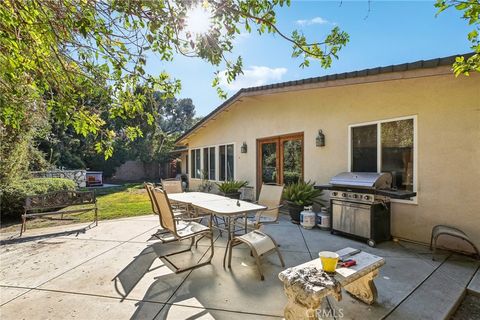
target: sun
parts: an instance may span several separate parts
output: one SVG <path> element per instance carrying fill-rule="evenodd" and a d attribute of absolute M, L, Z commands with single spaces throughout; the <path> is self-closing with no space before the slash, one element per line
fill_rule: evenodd
<path fill-rule="evenodd" d="M 212 18 L 213 14 L 211 10 L 206 6 L 200 4 L 190 8 L 187 12 L 185 22 L 185 31 L 190 33 L 193 35 L 199 35 L 208 33 L 211 27 L 212 23 Z"/>

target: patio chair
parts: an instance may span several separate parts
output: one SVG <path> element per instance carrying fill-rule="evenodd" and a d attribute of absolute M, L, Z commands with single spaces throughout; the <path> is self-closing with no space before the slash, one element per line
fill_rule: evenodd
<path fill-rule="evenodd" d="M 240 225 L 247 229 L 258 229 L 265 224 L 269 224 L 278 223 L 279 213 L 279 209 L 284 205 L 281 205 L 282 196 L 284 187 L 283 185 L 272 185 L 262 184 L 262 185 L 257 203 L 268 208 L 264 210 L 256 213 L 255 217 L 249 217 L 246 221 L 242 218 L 237 219 L 237 225 Z"/>
<path fill-rule="evenodd" d="M 202 219 L 205 217 L 176 219 L 166 193 L 158 188 L 154 188 L 152 193 L 154 201 L 160 213 L 160 221 L 161 225 L 164 229 L 169 231 L 169 234 L 153 235 L 163 243 L 179 242 L 185 240 L 190 240 L 190 245 L 188 249 L 178 251 L 158 257 L 165 260 L 174 267 L 175 273 L 179 273 L 206 265 L 210 263 L 214 254 L 213 235 L 211 224 L 212 220 L 209 219 L 208 227 L 194 221 Z M 210 238 L 211 244 L 210 248 L 211 252 L 210 255 L 206 261 L 185 267 L 181 268 L 175 265 L 168 257 L 190 251 L 195 243 L 195 237 L 202 237 L 206 236 Z"/>
<path fill-rule="evenodd" d="M 457 228 L 451 226 L 443 225 L 437 225 L 432 228 L 430 246 L 430 250 L 433 250 L 432 255 L 432 260 L 435 260 L 435 256 L 437 248 L 437 241 L 440 236 L 446 235 L 460 239 L 466 242 L 471 246 L 474 251 L 477 258 L 480 259 L 480 253 L 478 249 L 468 236 L 461 230 Z"/>
<path fill-rule="evenodd" d="M 161 180 L 161 183 L 163 190 L 167 192 L 167 194 L 174 193 L 181 193 L 183 192 L 182 183 L 180 180 Z"/>
<path fill-rule="evenodd" d="M 160 220 L 161 219 L 160 212 L 159 208 L 158 208 L 154 199 L 153 193 L 155 188 L 154 184 L 150 183 L 144 183 L 145 189 L 146 189 L 150 199 L 153 213 L 159 216 Z M 179 219 L 184 216 L 188 216 L 188 212 L 187 210 L 179 209 L 174 209 L 173 211 L 175 218 L 175 219 Z"/>
<path fill-rule="evenodd" d="M 262 282 L 264 280 L 264 276 L 262 271 L 260 257 L 273 252 L 276 251 L 280 260 L 282 267 L 285 267 L 285 264 L 277 244 L 273 238 L 265 233 L 258 230 L 254 230 L 244 235 L 234 237 L 229 243 L 228 250 L 228 267 L 231 268 L 232 252 L 232 248 L 237 245 L 244 243 L 248 245 L 251 251 L 251 253 L 255 258 L 258 271 Z"/>
<path fill-rule="evenodd" d="M 161 225 L 163 229 L 159 229 L 156 234 L 165 234 L 170 232 L 164 228 L 163 227 L 161 219 L 160 211 L 157 207 L 155 200 L 154 201 L 153 191 L 155 187 L 153 183 L 144 182 L 144 186 L 147 191 L 148 196 L 149 196 L 152 208 L 152 213 L 159 216 L 160 223 L 160 227 Z M 182 216 L 186 215 L 186 211 L 176 210 L 178 211 L 174 211 L 175 220 L 176 219 L 181 219 Z M 154 238 L 156 237 L 151 237 Z"/>
<path fill-rule="evenodd" d="M 160 181 L 163 189 L 167 194 L 178 193 L 183 193 L 182 183 L 180 180 L 172 179 L 164 179 Z M 174 209 L 178 209 L 183 210 L 190 212 L 191 211 L 188 205 L 181 204 L 173 202 L 172 201 L 172 206 Z"/>
<path fill-rule="evenodd" d="M 155 187 L 153 183 L 145 182 L 144 183 L 144 187 L 146 190 L 149 197 L 152 209 L 152 213 L 157 214 L 159 214 L 154 202 L 152 192 L 153 188 Z"/>

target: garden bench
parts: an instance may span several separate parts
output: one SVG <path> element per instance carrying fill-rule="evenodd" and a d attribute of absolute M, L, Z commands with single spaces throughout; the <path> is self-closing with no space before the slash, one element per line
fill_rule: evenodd
<path fill-rule="evenodd" d="M 58 191 L 39 195 L 28 196 L 25 201 L 24 212 L 21 217 L 22 221 L 20 236 L 26 231 L 26 222 L 27 218 L 59 214 L 63 220 L 63 214 L 81 213 L 90 211 L 94 211 L 94 219 L 95 225 L 98 225 L 98 219 L 96 199 L 94 191 Z M 63 208 L 71 206 L 83 206 L 80 208 L 69 210 L 62 210 Z"/>
<path fill-rule="evenodd" d="M 322 270 L 322 265 L 320 259 L 318 258 L 300 265 L 282 271 L 278 276 L 284 285 L 284 290 L 288 300 L 287 304 L 284 311 L 284 316 L 286 320 L 318 320 L 332 315 L 322 315 L 322 310 L 319 310 L 325 298 L 330 295 L 334 297 L 337 301 L 341 301 L 341 288 L 343 288 L 349 293 L 363 302 L 370 305 L 376 301 L 377 297 L 377 290 L 373 279 L 378 276 L 379 270 L 385 263 L 384 258 L 373 255 L 363 251 L 356 253 L 358 250 L 348 247 L 336 252 L 341 258 L 353 254 L 352 258 L 356 260 L 356 265 L 348 268 L 342 267 L 336 269 L 333 279 L 315 279 L 324 281 L 323 283 L 311 282 L 310 280 L 315 278 L 316 275 L 322 275 L 317 271 Z M 308 276 L 305 278 L 299 277 L 302 273 Z"/>

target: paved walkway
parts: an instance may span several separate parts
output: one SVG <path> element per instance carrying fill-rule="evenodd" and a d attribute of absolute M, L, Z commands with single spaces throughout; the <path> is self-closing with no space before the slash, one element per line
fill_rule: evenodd
<path fill-rule="evenodd" d="M 40 230 L 27 230 L 23 242 L 4 242 L 0 249 L 0 319 L 227 319 L 281 319 L 286 299 L 277 275 L 282 269 L 275 254 L 268 256 L 264 262 L 265 281 L 259 281 L 253 259 L 245 247 L 235 247 L 231 271 L 224 270 L 222 266 L 225 239 L 216 235 L 213 264 L 188 272 L 175 275 L 157 256 L 173 249 L 148 240 L 158 227 L 158 218 L 153 216 L 140 217 L 99 222 L 99 226 L 84 230 L 78 225 L 71 226 L 68 233 L 65 226 Z M 384 242 L 375 248 L 316 229 L 306 230 L 290 223 L 286 217 L 278 224 L 265 229 L 279 242 L 287 267 L 297 265 L 317 257 L 320 250 L 337 250 L 347 246 L 358 248 L 386 258 L 386 263 L 376 281 L 379 297 L 377 304 L 367 306 L 344 293 L 340 303 L 330 298 L 324 308 L 339 319 L 417 319 L 426 314 L 435 319 L 450 312 L 448 305 L 455 303 L 453 295 L 447 293 L 454 289 L 455 293 L 468 285 L 479 264 L 468 259 L 443 253 L 433 262 L 428 248 L 403 242 Z M 208 250 L 208 241 L 202 241 L 195 253 L 181 256 L 178 264 L 203 259 Z M 436 295 L 444 298 L 435 302 Z"/>

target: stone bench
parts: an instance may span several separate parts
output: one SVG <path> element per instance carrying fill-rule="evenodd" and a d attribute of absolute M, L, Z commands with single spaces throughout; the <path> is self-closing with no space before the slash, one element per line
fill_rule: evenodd
<path fill-rule="evenodd" d="M 27 218 L 51 215 L 61 215 L 62 220 L 64 214 L 81 213 L 90 211 L 94 211 L 94 221 L 97 226 L 98 224 L 98 210 L 94 191 L 58 191 L 40 195 L 28 196 L 25 201 L 24 212 L 21 217 L 22 221 L 20 236 L 26 231 L 26 222 Z M 73 206 L 82 206 L 79 208 L 68 210 L 63 210 L 63 208 Z"/>
<path fill-rule="evenodd" d="M 284 315 L 286 320 L 318 319 L 317 311 L 320 307 L 325 297 L 330 295 L 334 296 L 337 301 L 341 301 L 341 288 L 343 288 L 352 295 L 367 304 L 372 304 L 376 301 L 377 295 L 377 290 L 373 280 L 378 274 L 379 268 L 385 264 L 385 259 L 362 251 L 350 257 L 356 260 L 357 265 L 347 268 L 337 268 L 332 280 L 326 279 L 322 285 L 305 281 L 296 281 L 292 284 L 291 277 L 297 272 L 301 270 L 318 270 L 322 270 L 321 262 L 319 258 L 313 260 L 286 270 L 279 274 L 279 278 L 284 284 L 284 290 L 288 300 L 287 304 L 284 311 Z M 348 247 L 336 252 L 341 257 L 347 255 L 357 249 Z"/>

